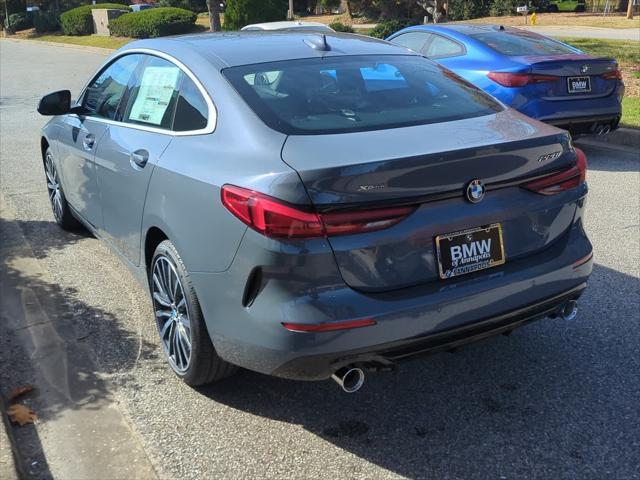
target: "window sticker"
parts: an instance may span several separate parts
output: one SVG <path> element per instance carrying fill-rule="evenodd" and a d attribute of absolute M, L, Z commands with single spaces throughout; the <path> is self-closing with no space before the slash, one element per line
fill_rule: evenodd
<path fill-rule="evenodd" d="M 177 84 L 180 73 L 180 68 L 173 66 L 164 66 L 160 67 L 150 67 L 146 68 L 143 74 L 139 91 L 129 116 L 130 120 L 142 122 L 157 125 L 161 125 L 167 109 L 171 101 L 173 94 L 177 89 Z"/>

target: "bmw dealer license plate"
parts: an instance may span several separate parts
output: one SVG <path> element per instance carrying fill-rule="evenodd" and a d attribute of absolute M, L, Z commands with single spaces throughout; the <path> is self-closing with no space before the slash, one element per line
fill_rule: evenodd
<path fill-rule="evenodd" d="M 437 236 L 435 240 L 439 266 L 440 278 L 445 279 L 500 265 L 505 263 L 505 258 L 501 226 L 497 223 L 490 225 L 442 235 Z"/>
<path fill-rule="evenodd" d="M 589 76 L 582 76 L 580 77 L 568 77 L 567 82 L 568 80 L 568 93 L 576 93 L 589 92 L 591 91 L 590 78 Z"/>

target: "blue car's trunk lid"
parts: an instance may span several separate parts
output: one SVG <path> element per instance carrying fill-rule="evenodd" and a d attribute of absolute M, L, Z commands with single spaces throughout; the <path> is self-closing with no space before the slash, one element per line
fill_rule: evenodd
<path fill-rule="evenodd" d="M 530 254 L 543 248 L 569 228 L 575 213 L 575 205 L 567 205 L 566 201 L 529 192 L 517 186 L 519 182 L 572 164 L 576 160 L 567 135 L 560 130 L 529 119 L 510 109 L 498 114 L 446 123 L 366 132 L 326 135 L 288 136 L 282 151 L 283 160 L 298 172 L 315 207 L 321 211 L 390 206 L 396 204 L 415 204 L 418 208 L 404 220 L 390 228 L 373 232 L 331 237 L 329 239 L 344 280 L 352 287 L 364 291 L 383 291 L 439 280 L 434 238 L 439 235 L 498 222 L 502 224 L 507 261 Z M 472 179 L 480 179 L 487 187 L 488 192 L 483 202 L 473 204 L 463 198 L 466 187 Z"/>
<path fill-rule="evenodd" d="M 610 76 L 617 70 L 618 66 L 615 60 L 610 58 L 600 58 L 585 54 L 512 57 L 510 58 L 515 61 L 524 65 L 526 72 L 538 75 L 556 77 L 556 79 L 551 81 L 537 83 L 536 87 L 547 100 L 564 100 L 592 98 L 610 95 L 616 87 L 615 76 Z"/>

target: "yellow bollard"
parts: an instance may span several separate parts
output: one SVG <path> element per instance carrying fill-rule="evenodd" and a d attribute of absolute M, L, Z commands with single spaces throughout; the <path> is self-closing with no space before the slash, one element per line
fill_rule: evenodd
<path fill-rule="evenodd" d="M 536 12 L 533 12 L 531 16 L 531 25 L 537 25 L 537 17 Z"/>

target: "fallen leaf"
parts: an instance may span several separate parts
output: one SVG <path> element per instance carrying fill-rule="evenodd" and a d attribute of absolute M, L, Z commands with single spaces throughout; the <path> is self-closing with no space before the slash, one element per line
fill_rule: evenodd
<path fill-rule="evenodd" d="M 8 397 L 8 402 L 11 402 L 20 396 L 21 396 L 32 391 L 34 387 L 31 385 L 27 385 L 25 386 L 16 388 L 11 391 Z"/>
<path fill-rule="evenodd" d="M 32 423 L 37 419 L 37 415 L 28 407 L 22 404 L 13 404 L 7 409 L 7 413 L 11 421 L 20 425 L 20 426 L 24 426 L 25 424 Z"/>

